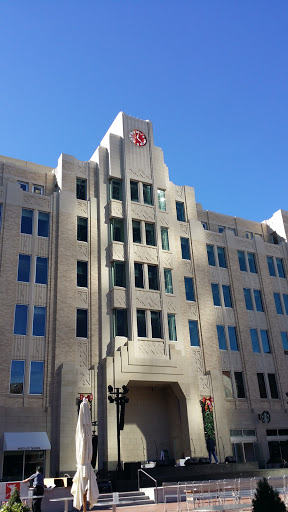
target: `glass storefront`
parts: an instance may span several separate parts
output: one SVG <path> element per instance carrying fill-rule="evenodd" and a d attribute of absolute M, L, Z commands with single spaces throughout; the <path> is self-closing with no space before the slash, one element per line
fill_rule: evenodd
<path fill-rule="evenodd" d="M 17 481 L 22 480 L 28 477 L 35 472 L 36 467 L 41 466 L 44 470 L 45 458 L 45 451 L 39 450 L 24 451 L 19 450 L 15 451 L 8 451 L 4 452 L 3 472 L 2 481 Z"/>

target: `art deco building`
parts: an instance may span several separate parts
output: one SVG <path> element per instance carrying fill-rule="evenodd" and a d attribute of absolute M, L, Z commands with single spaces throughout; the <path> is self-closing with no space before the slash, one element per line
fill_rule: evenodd
<path fill-rule="evenodd" d="M 199 401 L 212 397 L 215 434 L 219 459 L 234 454 L 239 461 L 257 460 L 262 464 L 270 458 L 288 457 L 287 393 L 288 389 L 288 254 L 287 250 L 288 212 L 280 210 L 269 220 L 259 223 L 205 210 L 196 202 L 193 187 L 175 185 L 170 180 L 161 149 L 154 146 L 152 123 L 120 113 L 90 160 L 83 162 L 62 153 L 56 169 L 0 156 L 0 335 L 1 357 L 0 388 L 0 479 L 19 479 L 30 474 L 36 461 L 44 462 L 46 475 L 73 473 L 75 466 L 74 440 L 77 417 L 77 397 L 93 393 L 92 420 L 98 422 L 97 430 L 99 438 L 98 467 L 114 468 L 117 461 L 116 407 L 108 401 L 107 385 L 129 388 L 129 403 L 126 407 L 125 427 L 121 434 L 121 459 L 126 462 L 158 459 L 164 449 L 176 460 L 185 456 L 207 456 L 202 411 Z"/>

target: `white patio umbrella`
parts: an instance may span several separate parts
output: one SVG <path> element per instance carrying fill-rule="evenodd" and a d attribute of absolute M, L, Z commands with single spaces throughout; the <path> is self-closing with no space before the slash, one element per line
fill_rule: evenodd
<path fill-rule="evenodd" d="M 79 510 L 83 504 L 83 511 L 86 512 L 86 504 L 88 500 L 90 507 L 96 504 L 99 496 L 99 492 L 95 474 L 91 465 L 92 453 L 92 427 L 90 410 L 88 401 L 85 397 L 80 406 L 75 438 L 76 442 L 76 457 L 77 471 L 73 479 L 73 484 L 71 489 L 71 493 L 74 497 L 73 506 Z"/>

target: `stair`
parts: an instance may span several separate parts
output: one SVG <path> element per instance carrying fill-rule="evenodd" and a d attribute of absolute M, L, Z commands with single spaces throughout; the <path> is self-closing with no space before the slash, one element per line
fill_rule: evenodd
<path fill-rule="evenodd" d="M 118 492 L 119 498 L 119 503 L 117 503 L 117 508 L 119 507 L 138 506 L 143 505 L 154 504 L 155 502 L 148 497 L 144 492 L 140 491 L 130 491 L 126 492 Z M 106 493 L 104 494 L 100 494 L 98 500 L 97 507 L 91 509 L 98 510 L 108 509 L 112 508 L 113 497 L 113 493 Z"/>

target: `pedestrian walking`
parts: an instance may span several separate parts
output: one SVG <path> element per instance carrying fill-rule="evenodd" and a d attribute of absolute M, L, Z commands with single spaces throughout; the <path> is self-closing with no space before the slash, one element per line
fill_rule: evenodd
<path fill-rule="evenodd" d="M 36 473 L 35 473 L 23 481 L 23 483 L 30 482 L 28 481 L 33 480 L 33 490 L 32 507 L 32 511 L 35 512 L 41 512 L 41 504 L 42 498 L 44 494 L 44 478 L 40 466 L 39 466 L 37 467 L 36 468 Z"/>
<path fill-rule="evenodd" d="M 217 456 L 215 451 L 215 447 L 216 445 L 214 439 L 208 434 L 206 441 L 206 445 L 209 456 L 209 460 L 211 464 L 212 458 L 212 454 L 213 456 L 215 461 L 218 465 L 218 461 Z"/>

